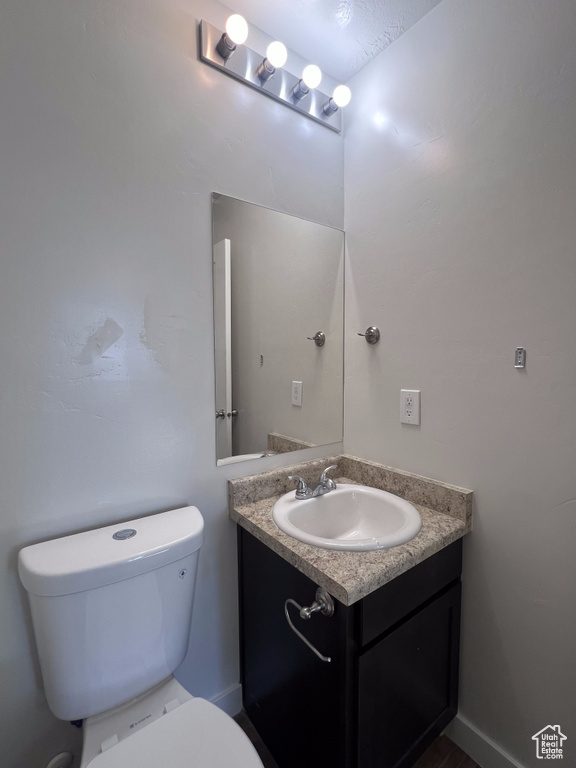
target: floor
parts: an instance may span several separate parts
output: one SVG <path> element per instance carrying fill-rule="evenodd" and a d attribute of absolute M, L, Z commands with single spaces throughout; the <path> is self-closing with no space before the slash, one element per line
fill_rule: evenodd
<path fill-rule="evenodd" d="M 415 764 L 413 768 L 481 768 L 468 755 L 446 736 L 441 735 L 432 744 Z"/>
<path fill-rule="evenodd" d="M 412 768 L 481 768 L 474 761 L 446 736 L 441 735 L 428 749 Z M 265 768 L 278 768 L 277 764 L 264 744 L 244 711 L 243 711 L 234 718 L 252 741 L 263 763 Z"/>
<path fill-rule="evenodd" d="M 243 710 L 233 718 L 240 726 L 251 740 L 258 753 L 261 760 L 265 768 L 278 768 L 277 764 L 269 751 L 255 729 L 244 710 Z"/>

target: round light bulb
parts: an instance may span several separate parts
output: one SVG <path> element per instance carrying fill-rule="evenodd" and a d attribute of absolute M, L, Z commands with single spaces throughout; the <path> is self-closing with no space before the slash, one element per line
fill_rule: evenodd
<path fill-rule="evenodd" d="M 267 46 L 266 57 L 273 68 L 279 68 L 283 67 L 287 59 L 287 50 L 284 44 L 278 41 L 274 41 Z"/>
<path fill-rule="evenodd" d="M 334 89 L 332 97 L 335 103 L 339 107 L 344 107 L 348 105 L 351 99 L 351 91 L 347 86 L 343 85 L 339 85 Z"/>
<path fill-rule="evenodd" d="M 231 40 L 236 44 L 242 44 L 246 41 L 248 34 L 248 26 L 246 21 L 240 14 L 233 14 L 226 20 L 226 33 Z"/>
<path fill-rule="evenodd" d="M 322 79 L 322 73 L 319 67 L 313 64 L 310 64 L 305 67 L 302 73 L 302 79 L 308 88 L 313 89 L 317 88 L 319 86 Z"/>

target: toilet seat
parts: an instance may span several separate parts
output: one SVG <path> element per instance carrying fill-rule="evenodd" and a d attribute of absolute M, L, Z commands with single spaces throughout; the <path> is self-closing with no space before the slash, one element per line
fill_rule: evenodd
<path fill-rule="evenodd" d="M 257 753 L 249 739 L 235 721 L 212 703 L 200 698 L 193 698 L 175 709 L 98 755 L 85 768 L 156 768 L 163 765 L 173 768 L 264 768 Z"/>

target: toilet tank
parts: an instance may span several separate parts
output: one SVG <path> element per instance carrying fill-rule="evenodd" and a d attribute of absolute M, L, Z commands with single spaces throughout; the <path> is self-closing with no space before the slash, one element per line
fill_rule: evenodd
<path fill-rule="evenodd" d="M 170 675 L 184 659 L 187 650 L 199 551 L 203 540 L 203 518 L 196 507 L 186 507 L 29 546 L 20 551 L 18 563 L 20 578 L 29 595 L 34 630 L 48 704 L 56 717 L 66 720 L 81 719 L 104 711 L 130 700 Z"/>

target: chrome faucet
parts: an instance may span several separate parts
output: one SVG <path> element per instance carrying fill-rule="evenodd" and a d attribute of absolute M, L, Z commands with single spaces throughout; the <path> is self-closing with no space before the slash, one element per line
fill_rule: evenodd
<path fill-rule="evenodd" d="M 301 500 L 321 496 L 337 488 L 336 483 L 332 479 L 327 477 L 327 472 L 333 469 L 337 469 L 337 465 L 331 465 L 322 472 L 319 482 L 314 489 L 310 488 L 302 477 L 298 475 L 290 475 L 287 479 L 299 481 L 295 494 L 296 499 Z"/>

